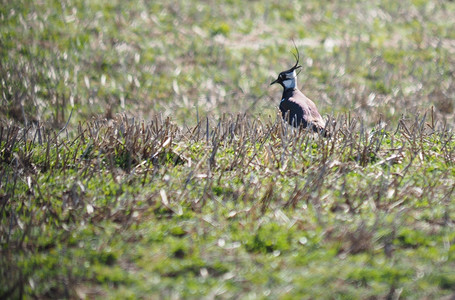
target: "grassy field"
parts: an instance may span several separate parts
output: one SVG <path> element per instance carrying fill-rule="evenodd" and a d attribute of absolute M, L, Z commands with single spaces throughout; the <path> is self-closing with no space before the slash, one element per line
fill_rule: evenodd
<path fill-rule="evenodd" d="M 0 298 L 126 298 L 167 299 L 194 298 L 298 299 L 302 298 L 449 299 L 455 295 L 455 144 L 454 129 L 455 83 L 455 2 L 442 0 L 308 1 L 100 1 L 10 1 L 0 1 Z M 303 65 L 298 84 L 329 122 L 332 135 L 329 139 L 284 125 L 276 111 L 282 90 L 268 84 L 294 63 L 292 39 L 300 50 Z"/>

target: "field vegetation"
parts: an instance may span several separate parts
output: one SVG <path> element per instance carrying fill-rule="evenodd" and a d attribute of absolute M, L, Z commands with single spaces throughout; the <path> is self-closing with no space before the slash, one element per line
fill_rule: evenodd
<path fill-rule="evenodd" d="M 63 0 L 16 1 L 0 0 L 0 298 L 9 298 L 158 298 L 169 299 L 192 298 L 268 298 L 272 299 L 321 298 L 354 299 L 447 298 L 455 296 L 455 138 L 453 133 L 455 97 L 455 2 L 442 0 L 306 1 L 139 1 Z M 293 39 L 301 53 L 303 69 L 299 76 L 299 88 L 315 101 L 332 134 L 328 138 L 284 124 L 277 109 L 282 90 L 268 85 L 279 73 L 293 65 Z"/>

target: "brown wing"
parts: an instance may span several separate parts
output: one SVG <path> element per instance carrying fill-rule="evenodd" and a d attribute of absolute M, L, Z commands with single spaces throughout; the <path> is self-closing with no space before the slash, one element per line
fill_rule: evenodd
<path fill-rule="evenodd" d="M 284 118 L 289 118 L 289 123 L 292 125 L 297 127 L 300 126 L 306 127 L 311 124 L 315 132 L 319 131 L 323 131 L 325 127 L 325 123 L 318 111 L 315 104 L 301 92 L 299 90 L 295 90 L 291 97 L 285 100 L 280 103 L 280 109 L 282 112 Z M 289 116 L 286 115 L 289 110 Z"/>

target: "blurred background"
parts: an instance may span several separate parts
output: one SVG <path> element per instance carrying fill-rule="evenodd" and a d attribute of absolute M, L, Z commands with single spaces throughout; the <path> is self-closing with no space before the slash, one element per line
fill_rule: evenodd
<path fill-rule="evenodd" d="M 246 113 L 256 118 L 275 118 L 282 90 L 277 86 L 268 87 L 278 73 L 294 64 L 292 39 L 300 51 L 302 68 L 298 84 L 302 91 L 315 102 L 323 116 L 350 113 L 357 116 L 370 126 L 382 120 L 392 125 L 402 117 L 411 117 L 417 113 L 423 114 L 434 106 L 434 111 L 443 122 L 453 125 L 455 94 L 455 2 L 442 0 L 306 1 L 216 1 L 188 1 L 62 0 L 16 1 L 0 0 L 0 117 L 3 122 L 14 122 L 26 125 L 43 122 L 59 127 L 65 124 L 72 109 L 71 125 L 98 116 L 109 118 L 120 112 L 146 120 L 158 113 L 169 117 L 178 125 L 194 125 L 198 118 L 216 118 L 223 114 Z"/>

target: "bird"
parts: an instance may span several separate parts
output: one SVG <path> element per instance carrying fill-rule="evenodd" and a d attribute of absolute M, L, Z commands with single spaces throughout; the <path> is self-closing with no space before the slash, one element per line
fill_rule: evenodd
<path fill-rule="evenodd" d="M 297 54 L 294 54 L 296 61 L 295 65 L 289 69 L 280 73 L 277 78 L 270 85 L 278 83 L 283 87 L 283 92 L 281 101 L 279 106 L 283 119 L 291 125 L 295 127 L 311 128 L 315 132 L 320 132 L 325 138 L 328 134 L 325 128 L 326 124 L 317 109 L 315 103 L 302 93 L 297 86 L 297 77 L 298 73 L 295 71 L 303 67 L 299 63 L 300 56 L 297 48 L 294 44 Z"/>

